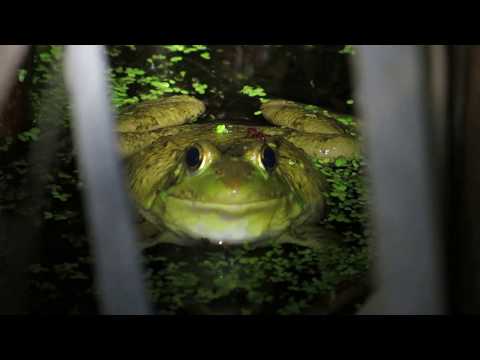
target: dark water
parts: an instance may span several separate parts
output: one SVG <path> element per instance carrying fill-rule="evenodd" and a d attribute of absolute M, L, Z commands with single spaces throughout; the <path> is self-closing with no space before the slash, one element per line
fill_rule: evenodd
<path fill-rule="evenodd" d="M 228 45 L 226 46 L 209 46 L 212 59 L 207 62 L 201 59 L 187 58 L 177 66 L 188 71 L 191 77 L 200 79 L 212 88 L 220 89 L 222 93 L 221 97 L 211 93 L 205 95 L 193 94 L 205 102 L 209 113 L 220 119 L 231 121 L 248 118 L 252 121 L 262 123 L 262 117 L 251 117 L 259 105 L 258 100 L 239 94 L 240 89 L 246 84 L 260 86 L 265 89 L 269 98 L 282 98 L 309 104 L 319 105 L 340 113 L 350 113 L 352 108 L 345 103 L 351 98 L 351 83 L 348 56 L 338 53 L 344 46 L 262 46 Z M 157 48 L 150 46 L 138 46 L 135 52 L 126 53 L 124 57 L 112 58 L 113 66 L 142 66 L 148 57 L 158 52 Z"/>
<path fill-rule="evenodd" d="M 254 114 L 260 107 L 260 99 L 239 94 L 244 85 L 263 87 L 268 98 L 282 98 L 322 106 L 341 113 L 351 113 L 351 108 L 346 103 L 351 97 L 350 76 L 347 56 L 339 53 L 343 46 L 227 46 L 208 46 L 211 58 L 208 62 L 196 56 L 187 56 L 168 71 L 177 73 L 183 70 L 188 73 L 186 83 L 196 80 L 208 84 L 210 90 L 203 94 L 193 94 L 207 104 L 207 115 L 199 122 L 224 122 L 257 125 L 265 125 L 265 119 Z M 304 287 L 315 277 L 297 269 L 295 264 L 283 263 L 282 259 L 290 257 L 296 261 L 313 263 L 312 254 L 307 253 L 298 257 L 295 248 L 248 250 L 244 252 L 237 249 L 184 249 L 173 246 L 162 246 L 145 252 L 147 269 L 151 272 L 152 287 L 164 290 L 155 292 L 159 312 L 170 309 L 167 313 L 276 313 L 280 305 L 267 299 L 270 295 L 281 300 L 281 304 L 296 307 L 303 294 L 285 288 L 287 281 L 281 280 L 268 287 L 272 276 L 279 273 Z M 58 130 L 60 142 L 46 179 L 46 190 L 41 201 L 34 207 L 30 206 L 34 199 L 28 196 L 20 202 L 15 199 L 3 202 L 20 221 L 31 226 L 25 237 L 32 236 L 37 243 L 35 255 L 29 259 L 34 265 L 30 273 L 32 291 L 25 311 L 36 313 L 95 313 L 97 309 L 93 286 L 92 265 L 82 210 L 82 198 L 69 129 Z M 147 75 L 154 75 L 159 71 L 146 65 L 146 58 L 165 51 L 153 46 L 137 46 L 135 51 L 125 50 L 118 56 L 110 57 L 112 68 L 120 66 L 144 69 Z M 38 179 L 35 172 L 20 173 L 12 163 L 28 155 L 29 144 L 22 144 L 17 148 L 19 156 L 12 155 L 2 163 L 2 172 L 15 174 L 7 185 L 20 192 L 26 186 L 29 193 Z M 345 292 L 347 300 L 341 299 L 347 310 L 335 310 L 350 312 L 358 300 L 365 296 L 363 283 L 359 287 L 343 286 L 352 293 Z M 135 96 L 142 91 L 142 86 L 134 84 L 128 89 L 128 96 Z M 210 282 L 215 283 L 217 291 L 225 291 L 225 296 L 208 294 Z M 324 312 L 327 295 L 318 297 L 320 313 Z M 45 102 L 52 107 L 57 102 L 56 95 L 46 97 Z M 60 110 L 55 116 L 60 118 L 65 115 Z M 203 293 L 195 292 L 196 288 L 206 289 Z"/>

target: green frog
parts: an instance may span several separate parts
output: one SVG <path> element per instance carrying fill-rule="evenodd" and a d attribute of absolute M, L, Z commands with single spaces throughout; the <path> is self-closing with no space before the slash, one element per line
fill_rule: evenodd
<path fill-rule="evenodd" d="M 270 126 L 253 126 L 234 124 L 193 124 L 207 110 L 203 102 L 191 96 L 179 95 L 143 102 L 127 108 L 119 114 L 118 132 L 121 152 L 124 158 L 132 197 L 143 220 L 143 243 L 146 248 L 163 242 L 189 246 L 205 243 L 223 246 L 246 244 L 262 245 L 269 242 L 288 243 L 317 248 L 328 240 L 318 223 L 325 214 L 326 181 L 314 165 L 315 160 L 331 161 L 341 157 L 352 158 L 359 154 L 358 141 L 337 122 L 339 115 L 317 107 L 280 99 L 263 102 L 261 112 Z"/>

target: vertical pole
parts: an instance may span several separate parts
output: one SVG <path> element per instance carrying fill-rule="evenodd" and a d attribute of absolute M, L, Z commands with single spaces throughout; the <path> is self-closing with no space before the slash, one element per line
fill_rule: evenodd
<path fill-rule="evenodd" d="M 453 220 L 450 243 L 450 265 L 451 295 L 453 314 L 480 314 L 480 225 L 479 221 L 480 187 L 480 163 L 478 159 L 480 148 L 479 138 L 480 134 L 480 46 L 452 46 L 452 76 L 454 80 L 452 89 L 453 135 L 454 140 L 453 149 L 453 164 L 454 168 L 452 188 L 454 192 L 451 206 L 456 210 L 452 215 Z"/>
<path fill-rule="evenodd" d="M 373 248 L 375 265 L 376 290 L 360 314 L 438 314 L 444 312 L 442 273 L 442 253 L 437 209 L 435 205 L 434 168 L 430 142 L 432 131 L 428 110 L 426 67 L 424 49 L 418 46 L 358 46 L 354 61 L 354 71 L 357 99 L 366 144 L 364 148 L 369 169 L 371 187 L 374 240 Z"/>
<path fill-rule="evenodd" d="M 21 221 L 5 214 L 0 214 L 0 290 L 0 314 L 17 314 L 24 311 L 24 300 L 27 287 L 27 279 L 25 275 L 31 248 L 32 232 L 28 227 L 22 226 Z M 23 45 L 0 45 L 0 114 L 4 108 L 5 104 L 9 97 L 12 87 L 17 76 L 17 71 L 27 53 L 29 46 Z"/>
<path fill-rule="evenodd" d="M 0 45 L 0 105 L 0 110 L 2 107 L 4 102 L 7 98 L 12 84 L 17 75 L 17 70 L 25 56 L 28 50 L 29 46 L 25 45 Z"/>
<path fill-rule="evenodd" d="M 90 231 L 93 238 L 93 248 L 95 259 L 97 286 L 99 290 L 101 309 L 104 314 L 148 314 L 149 310 L 142 275 L 139 252 L 137 245 L 133 219 L 124 182 L 124 175 L 117 150 L 117 140 L 113 131 L 114 121 L 106 78 L 107 68 L 105 50 L 102 46 L 86 46 L 73 45 L 66 48 L 65 67 L 67 87 L 70 93 L 74 120 L 74 138 L 78 156 L 80 172 L 86 185 L 85 198 Z"/>

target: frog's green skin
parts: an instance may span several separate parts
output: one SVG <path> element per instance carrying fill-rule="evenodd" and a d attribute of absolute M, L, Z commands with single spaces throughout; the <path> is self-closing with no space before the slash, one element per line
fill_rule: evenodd
<path fill-rule="evenodd" d="M 341 156 L 348 158 L 358 155 L 358 146 L 355 140 L 346 134 L 334 121 L 336 115 L 320 111 L 306 111 L 304 105 L 282 100 L 274 100 L 264 103 L 261 110 L 268 122 L 281 126 L 256 127 L 257 137 L 248 126 L 227 124 L 226 131 L 219 131 L 216 124 L 191 124 L 206 110 L 203 102 L 188 96 L 173 96 L 130 107 L 120 114 L 118 128 L 122 153 L 125 157 L 131 192 L 141 215 L 155 228 L 160 235 L 148 238 L 147 246 L 162 242 L 191 245 L 206 240 L 215 244 L 241 244 L 245 242 L 261 243 L 267 240 L 304 244 L 310 246 L 320 243 L 321 231 L 303 225 L 317 221 L 323 216 L 325 209 L 324 195 L 325 183 L 320 173 L 314 168 L 312 159 L 334 159 Z M 189 168 L 185 160 L 186 150 L 194 145 L 201 150 L 202 164 L 196 169 Z M 275 151 L 277 163 L 273 169 L 266 169 L 262 163 L 262 152 L 266 144 Z"/>

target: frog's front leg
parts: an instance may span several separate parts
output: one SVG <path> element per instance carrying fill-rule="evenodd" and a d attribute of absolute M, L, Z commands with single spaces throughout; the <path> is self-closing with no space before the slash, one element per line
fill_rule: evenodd
<path fill-rule="evenodd" d="M 170 244 L 180 246 L 192 246 L 197 244 L 199 242 L 194 240 L 187 237 L 182 237 L 172 232 L 165 228 L 161 228 L 143 219 L 138 223 L 139 234 L 141 238 L 140 241 L 140 245 L 142 249 L 147 249 L 159 244 Z"/>
<path fill-rule="evenodd" d="M 273 241 L 277 244 L 292 244 L 313 249 L 320 250 L 328 246 L 338 246 L 342 238 L 336 233 L 327 230 L 315 224 L 304 224 L 304 225 L 293 228 L 284 233 Z"/>

